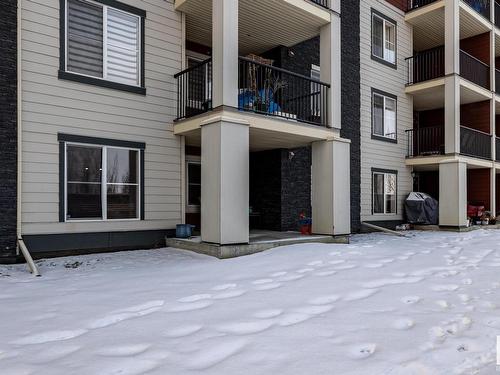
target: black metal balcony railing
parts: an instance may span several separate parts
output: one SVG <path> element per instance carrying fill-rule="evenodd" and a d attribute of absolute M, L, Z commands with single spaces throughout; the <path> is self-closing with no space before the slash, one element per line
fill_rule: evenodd
<path fill-rule="evenodd" d="M 291 119 L 316 125 L 328 126 L 328 97 L 329 85 L 314 79 L 279 68 L 259 63 L 244 57 L 239 57 L 239 91 L 238 106 L 240 110 Z"/>
<path fill-rule="evenodd" d="M 177 80 L 177 98 L 178 102 L 177 111 L 177 120 L 188 118 L 208 111 L 212 109 L 212 59 L 210 58 L 183 71 L 174 75 Z"/>
<path fill-rule="evenodd" d="M 488 89 L 490 88 L 490 70 L 489 66 L 481 61 L 475 57 L 462 50 L 460 52 L 460 75 L 464 78 L 485 88 Z"/>
<path fill-rule="evenodd" d="M 496 69 L 495 70 L 495 83 L 496 85 L 495 92 L 500 95 L 500 70 Z"/>
<path fill-rule="evenodd" d="M 500 5 L 498 1 L 495 1 L 494 6 L 494 20 L 496 27 L 500 28 Z"/>
<path fill-rule="evenodd" d="M 329 4 L 330 0 L 310 0 L 313 2 L 319 5 L 328 9 L 330 9 L 330 5 Z"/>
<path fill-rule="evenodd" d="M 466 3 L 478 13 L 480 14 L 487 19 L 490 20 L 490 0 L 464 0 L 465 4 Z"/>
<path fill-rule="evenodd" d="M 407 11 L 410 11 L 419 8 L 437 1 L 438 0 L 407 0 Z"/>
<path fill-rule="evenodd" d="M 486 159 L 491 160 L 491 136 L 490 134 L 473 129 L 464 126 L 460 126 L 460 153 L 464 155 Z"/>
<path fill-rule="evenodd" d="M 413 56 L 406 59 L 408 68 L 408 84 L 410 85 L 444 76 L 445 52 L 444 47 L 440 46 L 432 49 L 420 52 Z"/>
<path fill-rule="evenodd" d="M 498 137 L 496 137 L 495 142 L 496 157 L 496 161 L 500 161 L 500 138 Z"/>
<path fill-rule="evenodd" d="M 425 127 L 416 129 L 406 130 L 407 138 L 407 156 L 408 158 L 420 156 L 424 156 L 444 154 L 444 126 L 432 126 L 430 127 Z"/>

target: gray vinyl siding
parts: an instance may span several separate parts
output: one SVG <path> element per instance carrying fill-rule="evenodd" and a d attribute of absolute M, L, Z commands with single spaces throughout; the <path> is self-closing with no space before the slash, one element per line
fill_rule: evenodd
<path fill-rule="evenodd" d="M 405 165 L 407 142 L 405 131 L 413 127 L 413 107 L 412 98 L 404 93 L 407 71 L 405 59 L 412 55 L 412 29 L 404 20 L 404 13 L 384 0 L 361 1 L 360 21 L 361 45 L 361 221 L 374 221 L 401 220 L 403 216 L 403 205 L 405 197 L 412 189 L 411 169 Z M 371 22 L 372 8 L 397 22 L 397 69 L 383 64 L 371 58 Z M 397 96 L 397 143 L 393 143 L 372 139 L 372 88 Z M 397 189 L 397 215 L 372 215 L 372 172 L 373 168 L 378 169 L 394 170 L 398 172 Z"/>
<path fill-rule="evenodd" d="M 22 230 L 23 234 L 37 234 L 104 231 L 169 229 L 181 221 L 181 152 L 179 139 L 173 135 L 173 122 L 176 112 L 176 87 L 173 75 L 181 69 L 182 26 L 180 14 L 174 11 L 173 0 L 120 0 L 124 3 L 146 10 L 145 33 L 145 85 L 147 92 L 145 96 L 58 79 L 59 61 L 59 0 L 22 0 Z M 64 133 L 145 143 L 145 221 L 124 221 L 59 223 L 59 149 L 57 138 L 59 132 Z"/>

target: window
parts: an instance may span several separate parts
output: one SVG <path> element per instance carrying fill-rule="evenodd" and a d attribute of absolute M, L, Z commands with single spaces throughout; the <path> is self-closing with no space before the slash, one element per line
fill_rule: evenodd
<path fill-rule="evenodd" d="M 396 97 L 379 91 L 373 90 L 372 93 L 372 135 L 376 138 L 381 138 L 385 140 L 393 141 L 397 141 L 397 115 L 396 117 L 397 109 L 397 101 Z"/>
<path fill-rule="evenodd" d="M 64 41 L 61 45 L 62 56 L 60 78 L 71 79 L 101 85 L 108 87 L 125 89 L 129 87 L 136 88 L 136 92 L 144 93 L 139 89 L 143 87 L 143 29 L 145 12 L 113 0 L 104 2 L 116 6 L 104 5 L 102 0 L 61 0 L 61 5 L 65 6 L 61 26 L 65 32 Z"/>
<path fill-rule="evenodd" d="M 319 83 L 311 82 L 311 112 L 312 116 L 319 117 L 321 116 L 321 86 Z M 320 66 L 315 65 L 313 64 L 311 68 L 311 73 L 310 75 L 312 79 L 319 81 L 321 80 L 321 75 Z"/>
<path fill-rule="evenodd" d="M 372 11 L 372 56 L 377 59 L 379 59 L 392 65 L 396 65 L 396 22 L 393 21 L 374 11 Z"/>
<path fill-rule="evenodd" d="M 396 204 L 397 194 L 397 176 L 396 172 L 389 172 L 373 170 L 372 174 L 373 186 L 373 214 L 396 214 L 397 210 Z"/>
<path fill-rule="evenodd" d="M 198 212 L 201 205 L 201 162 L 198 160 L 191 160 L 187 162 L 187 192 L 186 196 L 188 212 Z"/>
<path fill-rule="evenodd" d="M 81 220 L 99 220 L 138 219 L 142 218 L 143 206 L 142 190 L 143 148 L 129 148 L 119 143 L 130 143 L 117 141 L 115 145 L 100 145 L 92 144 L 92 139 L 84 137 L 70 136 L 69 142 L 62 142 L 63 180 L 61 188 L 63 194 L 62 221 Z M 74 137 L 82 139 L 85 143 L 72 142 Z"/>

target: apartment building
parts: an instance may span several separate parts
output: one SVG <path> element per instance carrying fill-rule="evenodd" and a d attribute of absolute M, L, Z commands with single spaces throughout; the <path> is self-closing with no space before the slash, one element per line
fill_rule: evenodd
<path fill-rule="evenodd" d="M 411 0 L 404 20 L 413 27 L 413 55 L 408 57 L 408 79 L 406 91 L 413 99 L 414 127 L 408 133 L 408 152 L 406 162 L 413 170 L 415 178 L 415 189 L 429 193 L 439 199 L 440 205 L 439 225 L 446 227 L 464 227 L 467 223 L 467 205 L 482 206 L 494 214 L 498 211 L 500 141 L 496 136 L 498 131 L 497 120 L 500 113 L 500 98 L 497 93 L 497 73 L 496 66 L 500 53 L 499 4 L 489 0 Z"/>
<path fill-rule="evenodd" d="M 219 245 L 248 243 L 250 227 L 278 230 L 295 229 L 301 213 L 313 218 L 313 232 L 328 235 L 350 234 L 350 145 L 349 132 L 357 126 L 355 120 L 343 128 L 342 123 L 359 115 L 356 109 L 343 110 L 342 77 L 356 77 L 356 63 L 353 71 L 341 70 L 342 59 L 357 60 L 351 51 L 341 54 L 341 27 L 340 14 L 347 8 L 346 21 L 358 16 L 338 1 L 313 0 L 237 1 L 227 0 L 151 0 L 145 1 L 121 0 L 8 0 L 1 30 L 0 56 L 11 64 L 2 69 L 2 178 L 0 251 L 3 261 L 16 260 L 18 238 L 22 238 L 33 254 L 150 247 L 163 244 L 166 235 L 171 236 L 177 223 L 192 222 L 200 226 L 202 241 Z M 316 38 L 319 63 L 306 75 L 293 71 L 293 56 L 292 47 Z"/>

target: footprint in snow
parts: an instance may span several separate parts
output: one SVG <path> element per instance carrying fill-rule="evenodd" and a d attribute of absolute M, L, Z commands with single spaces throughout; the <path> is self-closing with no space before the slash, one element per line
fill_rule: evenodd
<path fill-rule="evenodd" d="M 302 268 L 304 269 L 300 269 L 295 272 L 302 274 L 314 271 L 314 269 L 310 268 Z"/>
<path fill-rule="evenodd" d="M 278 321 L 279 325 L 284 327 L 293 325 L 301 323 L 306 321 L 312 318 L 312 315 L 304 313 L 290 313 L 283 315 Z"/>
<path fill-rule="evenodd" d="M 309 266 L 314 266 L 312 267 L 319 266 L 320 266 L 324 264 L 324 262 L 320 260 L 316 260 L 318 261 L 313 261 L 307 264 Z"/>
<path fill-rule="evenodd" d="M 274 323 L 273 320 L 258 320 L 260 321 L 244 322 L 228 323 L 217 327 L 218 331 L 225 333 L 237 335 L 247 335 L 259 333 L 264 331 L 272 327 Z"/>
<path fill-rule="evenodd" d="M 472 285 L 473 282 L 472 279 L 463 279 L 462 282 L 463 285 Z"/>
<path fill-rule="evenodd" d="M 356 346 L 351 347 L 348 353 L 349 357 L 356 360 L 365 359 L 373 355 L 377 347 L 378 346 L 374 343 L 365 343 L 367 344 L 363 344 Z"/>
<path fill-rule="evenodd" d="M 132 306 L 121 310 L 118 310 L 102 318 L 96 320 L 92 322 L 87 327 L 91 329 L 96 329 L 103 328 L 119 323 L 123 321 L 140 317 L 148 315 L 156 312 L 160 310 L 164 304 L 164 300 L 155 300 L 157 301 L 152 301 L 139 305 Z"/>
<path fill-rule="evenodd" d="M 179 338 L 188 336 L 193 334 L 199 331 L 204 327 L 200 325 L 186 325 L 188 326 L 183 326 L 174 328 L 166 332 L 165 331 L 165 336 L 171 338 Z"/>
<path fill-rule="evenodd" d="M 412 328 L 415 324 L 415 323 L 412 319 L 408 318 L 403 318 L 395 320 L 393 323 L 392 327 L 398 330 L 407 330 Z"/>
<path fill-rule="evenodd" d="M 276 289 L 282 286 L 282 284 L 278 282 L 271 282 L 273 283 L 269 283 L 255 286 L 255 290 L 261 291 L 264 291 Z"/>
<path fill-rule="evenodd" d="M 327 262 L 332 265 L 336 265 L 341 264 L 346 262 L 347 261 L 341 259 L 339 260 L 334 260 Z"/>
<path fill-rule="evenodd" d="M 380 263 L 370 263 L 363 265 L 363 267 L 368 268 L 374 269 L 383 267 L 384 265 Z"/>
<path fill-rule="evenodd" d="M 204 348 L 192 356 L 188 363 L 188 368 L 195 370 L 206 370 L 226 360 L 242 351 L 248 343 L 244 340 L 240 339 L 241 340 L 229 340 L 219 344 Z"/>
<path fill-rule="evenodd" d="M 28 360 L 30 364 L 49 365 L 54 363 L 54 361 L 62 360 L 64 358 L 76 352 L 82 348 L 80 346 L 72 345 L 68 345 L 68 343 L 62 343 L 58 344 L 53 344 L 43 349 L 39 350 L 32 356 Z M 0 351 L 0 357 L 4 360 L 8 358 L 12 358 Z"/>
<path fill-rule="evenodd" d="M 252 284 L 257 285 L 259 285 L 271 283 L 273 282 L 273 279 L 258 279 L 260 280 L 256 280 L 252 282 Z"/>
<path fill-rule="evenodd" d="M 406 304 L 414 304 L 420 301 L 422 299 L 418 296 L 406 296 L 402 298 L 401 297 L 401 301 Z"/>
<path fill-rule="evenodd" d="M 325 305 L 333 303 L 339 300 L 341 296 L 337 295 L 324 295 L 326 296 L 322 296 L 314 298 L 307 302 L 313 305 Z"/>
<path fill-rule="evenodd" d="M 222 300 L 226 299 L 235 298 L 243 295 L 247 292 L 244 290 L 230 290 L 228 291 L 222 292 L 214 295 L 213 298 L 215 300 Z"/>
<path fill-rule="evenodd" d="M 277 280 L 280 281 L 286 282 L 290 281 L 294 281 L 299 280 L 305 277 L 305 275 L 303 274 L 292 274 L 290 275 L 286 275 Z"/>
<path fill-rule="evenodd" d="M 259 319 L 268 319 L 273 318 L 279 316 L 283 313 L 283 310 L 279 309 L 269 309 L 267 310 L 263 310 L 256 312 L 253 316 Z"/>
<path fill-rule="evenodd" d="M 215 291 L 221 291 L 225 290 L 232 289 L 236 288 L 237 285 L 233 283 L 229 283 L 227 284 L 221 284 L 213 287 L 212 290 Z"/>
<path fill-rule="evenodd" d="M 445 284 L 441 285 L 435 285 L 431 287 L 431 290 L 438 292 L 452 291 L 456 291 L 459 287 L 458 285 L 454 284 Z"/>
<path fill-rule="evenodd" d="M 83 329 L 79 329 L 77 330 L 70 330 L 50 331 L 32 335 L 16 340 L 13 343 L 17 345 L 30 345 L 50 343 L 51 342 L 68 340 L 82 335 L 88 332 L 87 330 Z"/>
<path fill-rule="evenodd" d="M 151 347 L 151 344 L 136 344 L 130 345 L 117 346 L 101 348 L 96 352 L 98 355 L 110 357 L 128 357 L 137 355 L 143 353 Z"/>
<path fill-rule="evenodd" d="M 284 276 L 288 273 L 285 271 L 279 271 L 281 272 L 277 272 L 270 275 L 272 277 L 279 277 Z"/>
<path fill-rule="evenodd" d="M 189 303 L 184 303 L 179 305 L 175 305 L 171 307 L 166 309 L 167 312 L 175 313 L 182 312 L 192 311 L 196 310 L 200 310 L 208 307 L 212 305 L 214 301 L 208 300 L 202 300 L 197 302 Z"/>
<path fill-rule="evenodd" d="M 330 311 L 333 309 L 333 305 L 319 305 L 315 306 L 309 306 L 297 308 L 295 310 L 296 312 L 311 315 L 320 315 Z"/>
<path fill-rule="evenodd" d="M 343 299 L 343 300 L 348 302 L 360 300 L 368 298 L 379 292 L 379 289 L 365 289 L 363 290 L 355 291 L 347 294 Z"/>
<path fill-rule="evenodd" d="M 187 303 L 195 302 L 197 301 L 210 299 L 213 296 L 210 294 L 196 294 L 198 295 L 194 295 L 186 297 L 185 297 L 178 299 L 178 302 Z"/>
<path fill-rule="evenodd" d="M 447 309 L 451 306 L 450 305 L 446 300 L 438 300 L 434 302 L 443 309 Z"/>
<path fill-rule="evenodd" d="M 337 273 L 337 271 L 335 270 L 331 270 L 327 271 L 322 271 L 314 273 L 315 276 L 325 277 L 327 276 L 331 276 Z"/>

